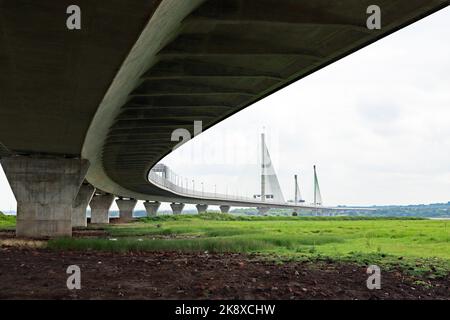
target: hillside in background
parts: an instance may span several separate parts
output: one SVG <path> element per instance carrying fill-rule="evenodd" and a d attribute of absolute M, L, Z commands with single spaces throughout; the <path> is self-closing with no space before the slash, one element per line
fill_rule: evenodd
<path fill-rule="evenodd" d="M 361 216 L 392 217 L 413 217 L 436 218 L 450 218 L 450 202 L 444 203 L 409 205 L 400 205 L 378 206 L 359 207 L 361 210 L 355 210 L 354 207 L 348 206 L 339 206 L 340 211 L 323 210 L 319 211 L 324 215 L 328 215 L 331 213 L 334 215 Z M 258 213 L 255 208 L 238 208 L 230 210 L 230 213 L 240 215 L 244 214 L 249 215 L 257 215 Z M 267 213 L 270 215 L 292 216 L 292 209 L 272 209 Z M 307 215 L 305 216 L 317 215 L 317 211 L 313 210 L 300 210 L 298 215 Z M 142 217 L 146 216 L 146 212 L 143 210 L 137 210 L 132 214 L 136 217 Z M 188 210 L 184 210 L 182 214 L 195 214 L 197 213 L 196 209 L 192 209 Z M 118 217 L 120 213 L 116 210 L 112 210 L 110 213 L 110 217 Z M 171 210 L 163 210 L 158 212 L 158 214 L 172 214 Z M 221 211 L 208 209 L 208 212 L 214 212 L 218 213 Z M 7 211 L 6 215 L 13 215 L 16 213 Z M 88 217 L 90 217 L 90 210 L 88 210 Z M 0 211 L 0 216 L 5 214 Z"/>
<path fill-rule="evenodd" d="M 388 216 L 401 217 L 417 217 L 440 218 L 450 218 L 450 202 L 424 205 L 426 204 L 415 205 L 375 206 L 362 207 L 361 210 L 356 210 L 349 206 L 338 206 L 342 210 L 337 213 L 337 211 L 325 210 L 321 210 L 323 214 L 327 214 L 331 213 L 340 215 L 359 216 L 377 216 L 384 217 Z M 236 209 L 232 210 L 232 213 L 256 215 L 258 210 L 251 208 L 245 208 L 243 209 Z M 271 209 L 268 214 L 292 215 L 292 210 L 290 209 Z M 318 211 L 312 210 L 302 210 L 298 212 L 301 215 L 316 215 Z"/>

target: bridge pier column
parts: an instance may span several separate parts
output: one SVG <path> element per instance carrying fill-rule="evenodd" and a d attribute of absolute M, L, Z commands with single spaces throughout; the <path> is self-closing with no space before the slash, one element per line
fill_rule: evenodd
<path fill-rule="evenodd" d="M 181 214 L 185 204 L 181 203 L 171 203 L 170 205 L 173 213 L 174 215 Z"/>
<path fill-rule="evenodd" d="M 18 156 L 4 158 L 0 160 L 17 202 L 17 213 L 16 236 L 21 237 L 28 237 L 33 238 L 67 236 L 72 236 L 72 206 L 89 167 L 89 161 L 78 159 L 48 158 L 38 158 Z"/>
<path fill-rule="evenodd" d="M 157 214 L 157 212 L 161 204 L 160 202 L 156 201 L 155 202 L 145 201 L 144 204 L 147 214 L 147 216 L 156 216 Z"/>
<path fill-rule="evenodd" d="M 269 207 L 257 207 L 258 213 L 260 215 L 266 215 L 267 213 L 270 209 Z"/>
<path fill-rule="evenodd" d="M 221 213 L 225 214 L 229 213 L 230 207 L 229 205 L 222 205 L 218 208 L 220 208 Z"/>
<path fill-rule="evenodd" d="M 93 196 L 95 191 L 95 189 L 92 185 L 88 184 L 83 184 L 80 188 L 76 197 L 73 205 L 72 218 L 72 227 L 87 227 L 87 218 L 86 213 L 87 207 Z"/>
<path fill-rule="evenodd" d="M 133 220 L 133 211 L 137 203 L 137 199 L 126 199 L 120 198 L 116 200 L 116 203 L 119 209 L 119 214 L 120 222 L 125 222 L 123 223 L 129 222 Z"/>
<path fill-rule="evenodd" d="M 110 194 L 97 194 L 92 197 L 90 204 L 91 210 L 91 224 L 109 224 L 109 210 L 114 200 L 114 195 Z"/>
<path fill-rule="evenodd" d="M 197 204 L 196 206 L 198 214 L 202 213 L 206 213 L 208 206 L 207 204 Z"/>

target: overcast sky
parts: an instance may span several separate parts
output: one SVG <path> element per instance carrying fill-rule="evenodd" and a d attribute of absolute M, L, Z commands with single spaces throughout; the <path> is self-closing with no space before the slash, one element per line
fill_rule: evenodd
<path fill-rule="evenodd" d="M 303 79 L 249 107 L 203 133 L 168 156 L 163 162 L 180 174 L 196 181 L 197 190 L 203 181 L 206 189 L 213 191 L 215 183 L 219 192 L 251 196 L 259 191 L 258 148 L 259 136 L 264 126 L 267 136 L 267 143 L 286 199 L 293 199 L 293 174 L 299 174 L 301 192 L 308 203 L 312 201 L 313 186 L 312 165 L 317 165 L 323 200 L 326 205 L 418 204 L 450 201 L 450 9 L 447 8 L 349 56 Z M 15 208 L 15 201 L 2 170 L 0 176 L 0 209 Z"/>

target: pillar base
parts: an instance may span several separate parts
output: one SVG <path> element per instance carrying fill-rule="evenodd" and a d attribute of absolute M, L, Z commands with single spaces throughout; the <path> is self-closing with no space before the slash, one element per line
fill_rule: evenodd
<path fill-rule="evenodd" d="M 172 209 L 172 211 L 174 215 L 181 214 L 184 207 L 184 204 L 182 203 L 171 203 L 170 205 Z"/>
<path fill-rule="evenodd" d="M 155 202 L 145 201 L 144 204 L 145 210 L 146 208 L 147 216 L 156 216 L 157 214 L 157 212 L 161 204 L 160 202 L 156 201 Z"/>
<path fill-rule="evenodd" d="M 110 194 L 98 194 L 94 195 L 90 203 L 91 211 L 91 224 L 109 224 L 109 210 L 114 200 L 114 195 Z"/>
<path fill-rule="evenodd" d="M 94 187 L 88 184 L 83 184 L 80 188 L 76 198 L 73 205 L 72 220 L 72 228 L 83 227 L 87 227 L 87 218 L 86 213 L 87 207 L 93 196 L 95 189 Z"/>
<path fill-rule="evenodd" d="M 72 220 L 73 204 L 89 166 L 89 161 L 78 159 L 52 158 L 38 158 L 19 156 L 14 156 L 1 159 L 1 163 L 11 187 L 17 201 L 17 211 L 16 236 L 21 237 L 37 238 L 60 237 L 70 237 L 72 233 Z"/>
<path fill-rule="evenodd" d="M 133 221 L 133 211 L 137 203 L 137 199 L 118 199 L 117 198 L 116 203 L 119 209 L 119 222 L 122 223 L 127 223 Z"/>
<path fill-rule="evenodd" d="M 229 213 L 230 207 L 229 205 L 222 205 L 218 208 L 220 208 L 221 213 L 225 214 Z"/>
<path fill-rule="evenodd" d="M 198 214 L 205 213 L 206 213 L 208 206 L 209 205 L 203 204 L 197 204 L 196 206 Z"/>

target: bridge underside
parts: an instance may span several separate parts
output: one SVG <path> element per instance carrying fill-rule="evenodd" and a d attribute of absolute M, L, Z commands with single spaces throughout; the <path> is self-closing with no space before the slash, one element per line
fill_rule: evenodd
<path fill-rule="evenodd" d="M 374 4 L 368 0 L 329 1 L 325 0 L 194 0 L 190 1 L 168 0 L 141 0 L 77 1 L 82 13 L 82 30 L 69 31 L 66 27 L 66 8 L 73 3 L 68 0 L 0 0 L 0 158 L 13 169 L 6 173 L 12 185 L 18 188 L 14 193 L 32 204 L 29 188 L 31 179 L 41 190 L 63 190 L 55 184 L 48 188 L 47 176 L 31 169 L 40 163 L 53 163 L 42 158 L 60 159 L 56 168 L 65 174 L 70 167 L 71 175 L 56 177 L 53 168 L 44 169 L 62 185 L 72 176 L 71 186 L 64 194 L 47 194 L 44 203 L 51 205 L 50 200 L 58 198 L 64 212 L 68 212 L 84 176 L 95 187 L 118 196 L 140 199 L 170 199 L 178 196 L 148 182 L 147 175 L 151 167 L 172 150 L 176 142 L 170 140 L 173 129 L 184 128 L 193 133 L 193 121 L 202 121 L 204 130 L 268 95 L 389 34 L 446 6 L 448 0 L 380 0 L 376 2 L 382 11 L 382 30 L 367 30 L 367 6 Z M 55 214 L 56 226 L 62 223 L 66 229 L 70 219 L 66 216 L 59 218 Z M 26 168 L 10 163 L 13 156 L 19 157 Z M 10 180 L 22 176 L 20 185 Z M 36 209 L 39 214 L 44 214 L 45 208 Z"/>
<path fill-rule="evenodd" d="M 194 121 L 201 121 L 205 129 L 287 85 L 357 50 L 435 10 L 443 5 L 444 1 L 414 0 L 385 0 L 377 2 L 382 11 L 382 30 L 368 30 L 367 25 L 367 8 L 374 1 L 364 0 L 335 1 L 315 0 L 311 1 L 277 0 L 206 0 L 189 8 L 183 7 L 178 10 L 183 11 L 174 21 L 170 21 L 162 45 L 147 55 L 146 60 L 151 62 L 139 65 L 141 72 L 126 79 L 134 84 L 116 97 L 116 101 L 124 102 L 108 105 L 107 110 L 118 110 L 106 133 L 101 155 L 98 159 L 102 164 L 100 177 L 108 177 L 135 196 L 144 194 L 167 195 L 165 191 L 155 187 L 147 182 L 146 174 L 163 156 L 169 153 L 177 142 L 171 141 L 171 133 L 178 128 L 186 128 L 194 135 Z M 157 11 L 152 18 L 155 23 L 148 26 L 148 32 L 156 32 L 150 28 L 158 25 L 159 16 Z"/>
<path fill-rule="evenodd" d="M 0 0 L 0 143 L 15 154 L 34 154 L 79 157 L 87 130 L 98 107 L 112 80 L 160 1 L 127 0 L 95 1 L 84 0 L 77 1 L 82 13 L 82 30 L 69 31 L 66 26 L 66 8 L 74 2 L 67 0 Z M 0 153 L 8 153 L 4 148 Z"/>

